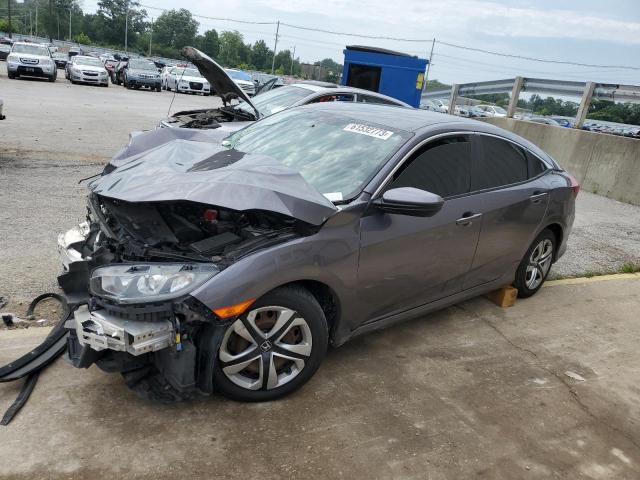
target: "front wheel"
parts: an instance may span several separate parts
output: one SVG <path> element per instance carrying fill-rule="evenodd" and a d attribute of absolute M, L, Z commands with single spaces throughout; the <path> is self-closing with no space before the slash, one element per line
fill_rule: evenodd
<path fill-rule="evenodd" d="M 556 245 L 555 235 L 549 229 L 545 229 L 539 234 L 530 247 L 521 262 L 517 270 L 514 285 L 518 290 L 518 297 L 525 298 L 532 296 L 541 288 L 548 275 L 555 255 Z"/>
<path fill-rule="evenodd" d="M 269 401 L 291 393 L 308 381 L 318 368 L 326 353 L 328 342 L 328 331 L 326 319 L 318 302 L 307 290 L 297 287 L 283 287 L 268 293 L 253 304 L 249 310 L 227 328 L 219 348 L 214 373 L 214 385 L 224 396 L 243 401 Z"/>
<path fill-rule="evenodd" d="M 15 73 L 9 72 L 8 73 L 8 78 L 11 79 L 15 79 L 16 77 Z"/>

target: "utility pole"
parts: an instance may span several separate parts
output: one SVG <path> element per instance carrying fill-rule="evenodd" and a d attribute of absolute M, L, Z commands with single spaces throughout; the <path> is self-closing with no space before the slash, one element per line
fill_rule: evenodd
<path fill-rule="evenodd" d="M 32 13 L 30 9 L 29 11 L 29 16 L 30 36 L 33 36 L 33 30 L 32 17 Z"/>
<path fill-rule="evenodd" d="M 35 35 L 37 38 L 38 34 L 38 3 L 36 0 L 35 7 Z"/>
<path fill-rule="evenodd" d="M 125 53 L 128 53 L 128 24 L 129 8 L 129 4 L 128 0 L 126 0 L 125 25 L 125 34 L 124 41 Z"/>
<path fill-rule="evenodd" d="M 53 41 L 53 37 L 52 39 L 54 27 L 53 22 L 53 0 L 49 0 L 49 23 L 48 28 L 49 40 L 51 44 Z"/>
<path fill-rule="evenodd" d="M 72 35 L 71 18 L 72 12 L 70 8 L 69 13 L 69 41 L 72 41 Z"/>
<path fill-rule="evenodd" d="M 293 76 L 294 63 L 295 59 L 295 53 L 296 47 L 294 44 L 293 49 L 293 51 L 291 61 L 291 69 L 290 76 Z"/>
<path fill-rule="evenodd" d="M 8 22 L 9 38 L 12 38 L 12 23 L 11 16 L 12 18 L 11 5 L 11 0 L 7 0 L 8 8 Z"/>
<path fill-rule="evenodd" d="M 152 47 L 152 42 L 153 24 L 154 20 L 152 16 L 151 21 L 150 31 L 149 44 L 149 52 L 148 56 L 151 57 Z"/>
<path fill-rule="evenodd" d="M 277 45 L 279 36 L 279 27 L 280 23 L 278 19 L 277 24 L 277 26 L 275 38 L 274 49 L 273 55 L 272 64 L 271 74 L 274 74 L 275 66 L 275 58 L 277 49 Z"/>
<path fill-rule="evenodd" d="M 433 54 L 435 43 L 435 37 L 432 42 L 432 44 L 429 57 L 429 61 L 427 65 L 427 68 L 425 76 L 425 80 L 423 90 L 425 90 L 426 89 L 429 76 L 430 67 L 432 62 Z"/>

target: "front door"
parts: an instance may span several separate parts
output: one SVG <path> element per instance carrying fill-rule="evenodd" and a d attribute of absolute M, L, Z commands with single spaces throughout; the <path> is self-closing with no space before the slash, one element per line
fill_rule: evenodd
<path fill-rule="evenodd" d="M 474 209 L 475 200 L 468 195 L 470 187 L 472 142 L 469 135 L 452 135 L 429 142 L 404 163 L 386 186 L 385 190 L 401 187 L 412 187 L 438 194 L 445 199 L 443 208 L 432 217 L 418 217 L 385 213 L 373 208 L 361 219 L 361 244 L 358 277 L 360 303 L 367 309 L 366 316 L 369 320 L 377 319 L 421 305 L 458 292 L 462 289 L 464 278 L 472 263 L 480 231 L 481 217 Z"/>

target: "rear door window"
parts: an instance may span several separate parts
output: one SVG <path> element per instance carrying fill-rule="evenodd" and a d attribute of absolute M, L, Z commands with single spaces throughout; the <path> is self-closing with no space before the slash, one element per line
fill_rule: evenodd
<path fill-rule="evenodd" d="M 388 189 L 403 187 L 412 187 L 434 193 L 446 198 L 468 193 L 470 189 L 471 175 L 471 145 L 470 138 L 466 135 L 442 138 L 431 142 L 420 150 L 396 172 Z"/>
<path fill-rule="evenodd" d="M 492 136 L 480 135 L 479 139 L 481 146 L 481 154 L 475 159 L 472 177 L 472 191 L 487 189 L 514 184 L 525 181 L 529 178 L 528 171 L 529 162 L 523 148 L 510 142 Z"/>

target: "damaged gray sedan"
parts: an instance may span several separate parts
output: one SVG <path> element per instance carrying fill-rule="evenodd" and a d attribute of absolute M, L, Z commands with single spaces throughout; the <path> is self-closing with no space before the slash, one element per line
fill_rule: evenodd
<path fill-rule="evenodd" d="M 89 186 L 87 222 L 58 238 L 65 271 L 58 279 L 71 304 L 80 305 L 67 323 L 69 359 L 80 369 L 94 364 L 108 372 L 122 372 L 128 385 L 149 398 L 168 401 L 218 392 L 235 399 L 252 401 L 269 400 L 288 394 L 309 380 L 322 362 L 329 344 L 341 345 L 351 337 L 420 315 L 513 283 L 524 297 L 537 293 L 553 264 L 564 251 L 573 220 L 577 183 L 540 149 L 521 138 L 490 125 L 426 111 L 347 103 L 305 106 L 273 115 L 225 138 L 177 129 L 160 129 L 138 135 Z"/>

